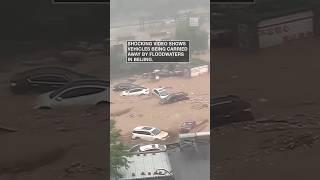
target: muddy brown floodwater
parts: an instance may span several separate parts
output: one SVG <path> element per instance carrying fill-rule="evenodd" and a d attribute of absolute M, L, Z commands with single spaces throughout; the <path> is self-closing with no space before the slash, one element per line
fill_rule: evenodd
<path fill-rule="evenodd" d="M 108 124 L 106 107 L 86 108 L 88 107 L 74 108 L 68 108 L 52 110 L 36 110 L 32 109 L 36 96 L 32 95 L 14 95 L 8 89 L 8 81 L 13 73 L 40 65 L 48 65 L 45 60 L 40 59 L 32 63 L 32 65 L 17 61 L 15 57 L 10 64 L 4 64 L 6 69 L 0 72 L 0 98 L 1 96 L 0 109 L 1 113 L 0 126 L 10 127 L 16 129 L 16 132 L 8 132 L 0 129 L 0 180 L 45 180 L 70 179 L 70 177 L 81 180 L 96 179 L 104 180 L 107 175 L 107 147 Z M 103 78 L 107 75 L 106 68 L 106 56 L 88 56 L 81 62 L 70 67 L 77 71 L 96 75 Z M 58 65 L 67 66 L 53 60 L 50 65 Z"/>
<path fill-rule="evenodd" d="M 209 119 L 210 115 L 209 103 L 210 93 L 210 74 L 206 74 L 192 78 L 173 77 L 167 78 L 163 78 L 159 81 L 156 82 L 148 80 L 139 80 L 134 83 L 150 88 L 150 92 L 153 88 L 162 87 L 166 87 L 169 92 L 178 92 L 182 91 L 187 93 L 191 99 L 170 104 L 160 105 L 159 102 L 159 98 L 153 95 L 139 96 L 130 96 L 122 97 L 119 92 L 111 92 L 111 100 L 113 103 L 111 106 L 111 118 L 115 120 L 118 128 L 122 130 L 122 133 L 127 141 L 130 141 L 132 129 L 138 126 L 153 126 L 169 132 L 170 138 L 165 142 L 173 142 L 177 141 L 178 134 L 180 126 L 184 121 L 195 121 L 199 124 L 205 121 L 206 123 L 202 124 L 203 127 L 198 131 L 208 131 L 210 127 Z"/>
<path fill-rule="evenodd" d="M 213 49 L 211 55 L 214 63 L 213 78 L 215 96 L 234 94 L 250 102 L 254 113 L 256 117 L 255 121 L 242 123 L 228 126 L 214 130 L 213 142 L 214 149 L 212 165 L 213 176 L 214 180 L 232 180 L 236 179 L 257 180 L 284 179 L 297 180 L 302 178 L 307 179 L 317 179 L 320 145 L 318 140 L 320 125 L 320 100 L 320 86 L 317 80 L 320 71 L 320 39 L 297 41 L 272 48 L 262 49 L 255 53 L 244 53 L 234 49 Z"/>

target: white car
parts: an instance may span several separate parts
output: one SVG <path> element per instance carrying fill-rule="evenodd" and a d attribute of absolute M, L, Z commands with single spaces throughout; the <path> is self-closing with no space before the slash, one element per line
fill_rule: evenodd
<path fill-rule="evenodd" d="M 132 139 L 140 139 L 148 141 L 162 140 L 166 140 L 169 136 L 168 133 L 159 129 L 154 127 L 144 126 L 140 126 L 135 128 L 134 127 L 132 134 Z"/>
<path fill-rule="evenodd" d="M 122 96 L 135 96 L 144 95 L 148 95 L 149 93 L 149 88 L 140 87 L 138 88 L 133 88 L 122 92 L 121 95 Z"/>
<path fill-rule="evenodd" d="M 142 152 L 162 152 L 167 150 L 166 145 L 157 144 L 153 144 L 143 145 L 140 144 L 136 145 L 129 149 L 129 152 L 133 153 Z"/>
<path fill-rule="evenodd" d="M 102 80 L 78 80 L 80 81 L 75 81 L 68 84 L 55 91 L 43 94 L 39 96 L 33 109 L 50 109 L 59 107 L 72 106 L 82 106 L 87 105 L 91 106 L 101 104 L 105 104 L 109 102 L 108 96 L 109 90 L 108 86 L 106 82 Z"/>
<path fill-rule="evenodd" d="M 157 96 L 161 99 L 165 98 L 169 96 L 169 93 L 164 89 L 166 88 L 154 88 L 152 91 L 153 94 Z"/>
<path fill-rule="evenodd" d="M 148 145 L 144 145 L 140 146 L 139 151 L 142 152 L 158 151 L 166 151 L 166 145 L 154 144 L 150 144 Z"/>

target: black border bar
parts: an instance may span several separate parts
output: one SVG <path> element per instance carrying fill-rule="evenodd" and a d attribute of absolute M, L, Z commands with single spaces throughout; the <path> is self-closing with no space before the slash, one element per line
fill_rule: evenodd
<path fill-rule="evenodd" d="M 110 0 L 52 0 L 52 3 L 55 4 L 110 4 Z"/>
<path fill-rule="evenodd" d="M 210 3 L 213 4 L 254 4 L 255 2 L 255 0 L 210 0 Z"/>
<path fill-rule="evenodd" d="M 52 3 L 55 4 L 110 4 L 110 0 L 52 0 Z M 213 4 L 253 4 L 257 2 L 254 0 L 210 0 L 210 3 Z"/>

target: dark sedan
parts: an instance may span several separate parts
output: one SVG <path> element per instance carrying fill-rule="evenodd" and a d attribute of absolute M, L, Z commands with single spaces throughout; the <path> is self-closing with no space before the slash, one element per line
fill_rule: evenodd
<path fill-rule="evenodd" d="M 160 100 L 160 104 L 167 104 L 174 103 L 179 101 L 188 100 L 189 98 L 187 93 L 181 92 L 177 92 L 179 93 L 172 93 L 165 98 L 164 98 Z"/>
<path fill-rule="evenodd" d="M 40 67 L 42 68 L 37 68 L 25 71 L 25 72 L 18 73 L 13 76 L 10 81 L 10 88 L 13 93 L 20 94 L 38 93 L 42 93 L 54 90 L 59 88 L 68 83 L 76 80 L 85 79 L 96 79 L 96 77 L 76 72 L 72 70 L 64 68 L 58 67 Z"/>
<path fill-rule="evenodd" d="M 241 99 L 237 96 L 231 95 L 227 96 L 219 97 L 211 99 L 211 128 L 225 125 L 236 122 L 246 121 L 253 120 L 254 118 L 251 111 L 251 104 Z"/>
<path fill-rule="evenodd" d="M 117 85 L 113 86 L 113 91 L 125 91 L 135 88 L 140 88 L 141 86 L 130 83 L 118 83 L 120 84 L 115 84 Z"/>

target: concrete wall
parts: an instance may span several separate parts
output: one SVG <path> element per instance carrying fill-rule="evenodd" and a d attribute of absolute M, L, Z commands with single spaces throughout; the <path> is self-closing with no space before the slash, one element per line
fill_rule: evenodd
<path fill-rule="evenodd" d="M 284 16 L 270 19 L 259 22 L 257 26 L 259 39 L 259 48 L 265 48 L 281 44 L 287 41 L 291 41 L 293 40 L 312 37 L 314 33 L 314 28 L 313 19 L 314 15 L 313 11 L 307 11 Z"/>

